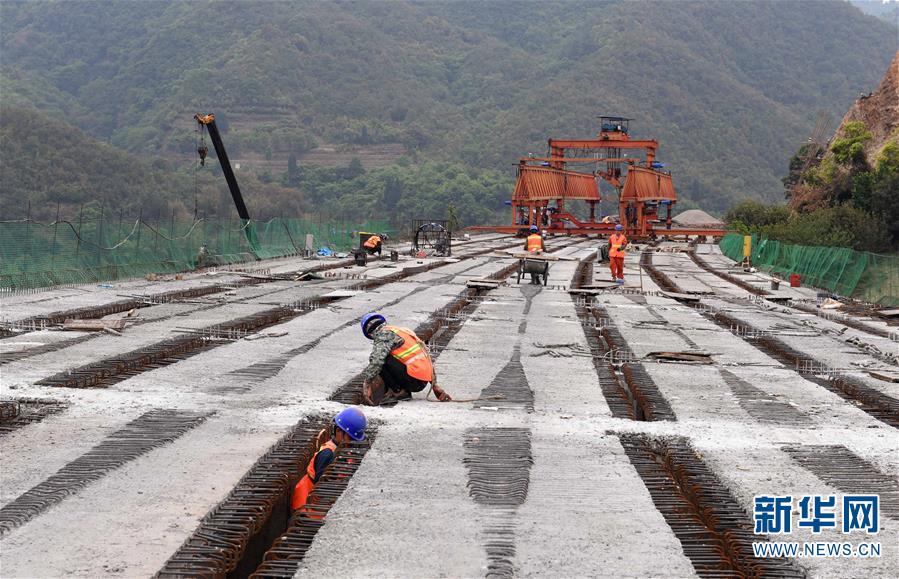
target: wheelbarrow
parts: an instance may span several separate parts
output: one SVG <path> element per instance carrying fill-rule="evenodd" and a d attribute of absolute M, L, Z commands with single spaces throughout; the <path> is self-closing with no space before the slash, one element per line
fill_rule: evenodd
<path fill-rule="evenodd" d="M 522 276 L 534 274 L 538 283 L 542 282 L 542 285 L 546 286 L 548 280 L 549 260 L 533 257 L 523 257 L 519 259 L 516 283 L 520 283 Z"/>

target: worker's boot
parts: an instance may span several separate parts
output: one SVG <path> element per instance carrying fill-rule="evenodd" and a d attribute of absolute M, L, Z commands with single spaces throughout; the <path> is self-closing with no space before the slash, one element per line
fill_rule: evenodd
<path fill-rule="evenodd" d="M 386 387 L 383 379 L 380 375 L 363 384 L 363 404 L 370 406 L 378 406 L 384 398 L 386 391 Z"/>
<path fill-rule="evenodd" d="M 388 389 L 380 403 L 382 405 L 393 405 L 401 401 L 413 399 L 410 391 L 406 390 L 402 390 L 396 391 Z"/>

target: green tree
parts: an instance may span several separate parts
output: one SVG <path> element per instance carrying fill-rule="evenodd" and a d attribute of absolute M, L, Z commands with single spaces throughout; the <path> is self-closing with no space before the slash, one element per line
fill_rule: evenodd
<path fill-rule="evenodd" d="M 837 139 L 831 144 L 831 151 L 838 162 L 844 165 L 850 164 L 856 166 L 865 165 L 866 161 L 864 151 L 864 143 L 871 139 L 872 135 L 863 122 L 859 121 L 854 121 L 846 124 L 844 128 L 844 137 Z"/>
<path fill-rule="evenodd" d="M 360 159 L 357 157 L 353 157 L 349 164 L 347 166 L 344 174 L 346 179 L 353 179 L 362 175 L 365 173 L 365 170 Z"/>
<path fill-rule="evenodd" d="M 294 185 L 298 183 L 299 177 L 299 172 L 296 155 L 294 153 L 290 153 L 288 160 L 287 178 L 288 184 Z"/>
<path fill-rule="evenodd" d="M 790 210 L 784 205 L 768 205 L 756 200 L 748 199 L 740 202 L 725 213 L 724 220 L 729 226 L 749 232 L 758 230 L 762 227 L 785 222 L 790 218 Z"/>

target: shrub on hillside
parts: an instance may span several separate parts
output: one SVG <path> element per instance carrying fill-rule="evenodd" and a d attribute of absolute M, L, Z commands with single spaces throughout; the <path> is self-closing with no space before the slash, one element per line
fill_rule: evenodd
<path fill-rule="evenodd" d="M 863 210 L 850 204 L 846 204 L 820 209 L 810 213 L 796 213 L 781 205 L 770 206 L 751 200 L 745 200 L 730 210 L 725 217 L 728 227 L 746 234 L 757 234 L 786 243 L 805 245 L 845 247 L 867 251 L 887 251 L 891 248 L 894 237 L 887 220 L 883 216 Z M 899 173 L 896 173 L 896 186 L 899 186 Z M 884 188 L 883 199 L 887 198 Z"/>
<path fill-rule="evenodd" d="M 755 200 L 748 199 L 740 202 L 729 210 L 725 215 L 725 221 L 732 228 L 747 233 L 752 232 L 762 227 L 786 221 L 790 215 L 790 210 L 784 205 L 768 205 Z"/>

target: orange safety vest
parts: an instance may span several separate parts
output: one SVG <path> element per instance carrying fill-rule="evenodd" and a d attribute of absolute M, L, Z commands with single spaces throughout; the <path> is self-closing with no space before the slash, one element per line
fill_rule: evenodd
<path fill-rule="evenodd" d="M 527 252 L 535 252 L 539 251 L 543 249 L 543 241 L 540 235 L 535 233 L 528 236 L 527 241 Z"/>
<path fill-rule="evenodd" d="M 306 473 L 295 486 L 291 502 L 291 509 L 295 511 L 302 508 L 306 505 L 309 495 L 314 488 L 315 484 L 314 482 L 316 474 L 314 466 L 318 453 L 327 448 L 336 454 L 337 446 L 332 440 L 327 440 L 312 457 L 309 462 L 306 469 Z"/>
<path fill-rule="evenodd" d="M 381 242 L 381 238 L 376 235 L 372 235 L 364 242 L 364 247 L 369 248 L 374 248 Z"/>
<path fill-rule="evenodd" d="M 622 234 L 615 233 L 610 236 L 609 241 L 610 246 L 609 257 L 624 257 L 625 253 L 622 248 L 627 242 L 627 238 Z"/>
<path fill-rule="evenodd" d="M 432 382 L 434 378 L 433 364 L 426 347 L 420 338 L 411 330 L 404 328 L 391 326 L 384 327 L 404 339 L 403 344 L 391 351 L 391 355 L 406 366 L 407 374 L 416 379 L 426 382 Z"/>

